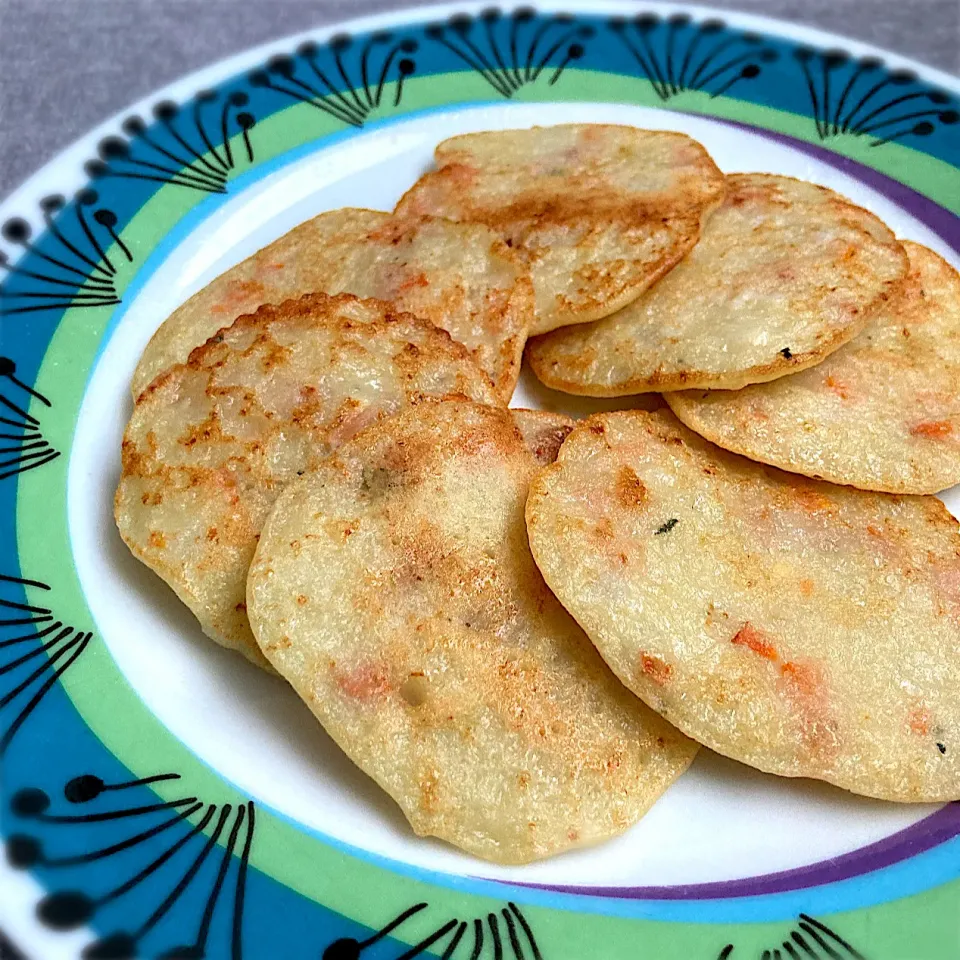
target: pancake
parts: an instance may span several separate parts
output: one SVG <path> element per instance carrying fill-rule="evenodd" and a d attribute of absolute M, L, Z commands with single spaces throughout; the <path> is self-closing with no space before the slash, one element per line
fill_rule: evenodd
<path fill-rule="evenodd" d="M 482 226 L 418 217 L 398 217 L 377 211 L 346 208 L 322 214 L 304 223 L 214 280 L 182 305 L 160 327 L 146 347 L 131 384 L 134 398 L 160 373 L 176 363 L 185 362 L 191 350 L 238 317 L 266 304 L 277 303 L 312 292 L 345 293 L 388 301 L 396 311 L 408 311 L 448 331 L 454 339 L 464 343 L 495 384 L 499 401 L 508 402 L 518 379 L 523 346 L 533 314 L 533 296 L 529 277 L 503 242 Z"/>
<path fill-rule="evenodd" d="M 533 482 L 526 510 L 531 549 L 547 582 L 624 683 L 680 730 L 716 751 L 773 774 L 822 779 L 854 792 L 893 801 L 938 802 L 960 799 L 960 533 L 956 522 L 936 497 L 894 497 L 811 480 L 763 466 L 715 447 L 682 426 L 669 412 L 630 412 L 597 415 L 579 423 L 564 443 L 557 462 L 543 470 Z"/>
<path fill-rule="evenodd" d="M 603 397 L 694 388 L 736 389 L 751 383 L 766 382 L 817 364 L 858 334 L 903 281 L 907 271 L 907 255 L 892 233 L 878 218 L 825 187 L 766 173 L 728 175 L 725 204 L 709 218 L 699 243 L 679 266 L 633 303 L 608 318 L 591 325 L 565 329 L 531 341 L 527 354 L 536 376 L 549 387 L 575 394 Z"/>
<path fill-rule="evenodd" d="M 255 635 L 264 653 L 349 757 L 396 801 L 418 835 L 434 835 L 488 861 L 523 863 L 620 834 L 638 819 L 690 762 L 697 748 L 639 702 L 617 681 L 582 632 L 545 586 L 530 555 L 523 513 L 529 482 L 539 468 L 508 411 L 466 403 L 423 404 L 369 428 L 279 497 L 263 531 L 248 578 L 248 606 Z"/>
<path fill-rule="evenodd" d="M 556 459 L 561 445 L 575 425 L 575 421 L 564 414 L 540 410 L 530 410 L 519 408 L 512 408 L 511 413 L 527 447 L 541 466 L 553 463 Z"/>
<path fill-rule="evenodd" d="M 120 534 L 134 555 L 159 575 L 194 613 L 207 636 L 264 667 L 267 663 L 252 638 L 245 610 L 245 577 L 263 523 L 278 493 L 289 481 L 320 463 L 331 451 L 365 427 L 405 406 L 456 396 L 494 403 L 493 389 L 466 349 L 443 331 L 408 314 L 398 314 L 381 301 L 314 294 L 242 317 L 192 353 L 187 363 L 175 366 L 153 381 L 137 400 L 123 439 L 121 476 L 114 510 Z"/>
<path fill-rule="evenodd" d="M 723 176 L 701 145 L 684 134 L 614 125 L 574 124 L 468 134 L 443 141 L 434 151 L 437 170 L 427 173 L 402 197 L 396 211 L 406 214 L 430 214 L 485 224 L 495 230 L 529 265 L 536 295 L 536 315 L 531 334 L 605 317 L 633 300 L 668 271 L 697 243 L 703 217 L 720 203 L 724 190 Z"/>
<path fill-rule="evenodd" d="M 816 367 L 788 377 L 734 391 L 678 392 L 665 395 L 672 409 L 687 426 L 725 448 L 790 471 L 871 490 L 916 494 L 933 493 L 960 482 L 960 273 L 926 246 L 905 242 L 911 270 L 907 281 L 862 334 Z"/>

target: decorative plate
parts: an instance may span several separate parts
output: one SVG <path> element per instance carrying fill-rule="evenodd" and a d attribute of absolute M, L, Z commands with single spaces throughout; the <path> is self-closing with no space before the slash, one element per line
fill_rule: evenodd
<path fill-rule="evenodd" d="M 228 960 L 402 960 L 429 955 L 454 960 L 796 960 L 956 960 L 960 955 L 960 806 L 908 806 L 869 801 L 821 784 L 769 777 L 705 751 L 643 821 L 617 841 L 522 868 L 495 867 L 410 833 L 396 807 L 343 757 L 285 685 L 202 639 L 188 611 L 122 546 L 111 507 L 131 372 L 148 336 L 173 307 L 229 265 L 321 210 L 352 204 L 388 209 L 425 167 L 437 141 L 464 130 L 602 120 L 686 131 L 704 143 L 723 169 L 776 171 L 825 183 L 875 211 L 899 233 L 960 261 L 960 81 L 860 45 L 758 18 L 664 5 L 571 2 L 517 7 L 436 7 L 365 20 L 263 46 L 183 80 L 105 124 L 31 179 L 0 209 L 0 748 L 3 752 L 0 925 L 31 958 L 205 957 Z M 584 411 L 604 404 L 562 398 L 525 379 L 514 402 Z"/>

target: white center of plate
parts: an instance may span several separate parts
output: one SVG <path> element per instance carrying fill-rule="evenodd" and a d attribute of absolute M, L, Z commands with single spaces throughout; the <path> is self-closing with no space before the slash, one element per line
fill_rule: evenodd
<path fill-rule="evenodd" d="M 611 104 L 507 104 L 439 112 L 357 135 L 272 173 L 230 200 L 183 239 L 129 305 L 95 369 L 81 411 L 71 461 L 68 487 L 70 530 L 76 566 L 99 631 L 124 675 L 160 721 L 201 759 L 254 798 L 314 830 L 381 856 L 449 873 L 545 883 L 600 886 L 681 884 L 728 880 L 799 867 L 849 852 L 913 824 L 935 808 L 887 804 L 854 796 L 822 784 L 773 778 L 703 750 L 691 769 L 638 825 L 616 840 L 522 868 L 493 867 L 438 842 L 415 837 L 393 803 L 343 756 L 286 684 L 212 644 L 166 586 L 130 555 L 116 531 L 112 514 L 122 432 L 130 412 L 129 381 L 137 359 L 155 328 L 175 307 L 218 274 L 309 217 L 344 205 L 388 209 L 429 165 L 435 143 L 459 132 L 566 122 L 614 122 L 687 132 L 704 144 L 724 171 L 765 171 L 795 176 L 830 186 L 880 215 L 898 234 L 949 253 L 933 234 L 894 204 L 835 169 L 776 142 L 714 121 L 662 111 Z M 626 402 L 577 400 L 547 391 L 525 374 L 513 405 L 543 406 L 575 413 L 630 405 Z"/>

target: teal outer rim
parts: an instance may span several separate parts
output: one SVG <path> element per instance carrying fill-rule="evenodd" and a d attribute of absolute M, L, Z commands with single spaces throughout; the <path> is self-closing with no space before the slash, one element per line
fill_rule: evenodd
<path fill-rule="evenodd" d="M 829 887 L 829 899 L 815 908 L 822 912 L 853 909 L 864 905 L 864 890 L 873 883 L 877 899 L 866 897 L 866 903 L 881 903 L 925 889 L 937 882 L 943 883 L 960 875 L 960 847 L 949 843 L 932 848 L 914 859 L 897 864 L 895 869 L 889 866 L 872 878 L 855 877 Z M 811 908 L 811 890 L 797 891 L 774 905 L 775 897 L 749 897 L 728 901 L 721 899 L 680 904 L 650 900 L 642 901 L 642 909 L 634 911 L 633 915 L 705 924 L 737 922 L 753 922 L 790 917 Z M 507 896 L 514 896 L 518 901 L 564 909 L 596 909 L 605 914 L 620 914 L 622 901 L 593 897 L 587 898 L 520 888 L 497 882 L 461 880 L 412 868 L 403 868 L 388 862 L 390 869 L 428 883 L 434 882 L 463 891 L 473 890 L 479 895 L 503 900 Z M 47 333 L 47 344 L 56 332 L 58 323 L 63 317 L 75 315 L 75 311 L 50 311 L 44 315 L 45 323 L 42 330 L 32 329 L 28 335 L 20 328 L 11 330 L 15 313 L 7 309 L 0 327 L 0 339 L 4 353 L 15 357 L 17 364 L 16 375 L 21 384 L 30 382 L 26 373 L 32 367 L 38 370 L 47 350 L 37 334 Z M 129 303 L 154 269 L 183 236 L 214 211 L 218 204 L 207 201 L 195 207 L 184 216 L 176 228 L 164 236 L 122 290 L 123 298 Z M 246 173 L 235 175 L 233 168 L 224 173 L 231 193 L 308 153 L 327 148 L 333 143 L 358 132 L 349 130 L 305 143 L 279 157 L 250 168 Z M 60 207 L 54 211 L 52 221 L 55 225 L 42 234 L 31 238 L 29 252 L 16 264 L 20 271 L 32 268 L 38 256 L 57 247 L 56 229 L 71 238 L 76 245 L 83 236 L 75 230 L 71 236 L 64 222 L 70 212 L 94 206 L 81 197 L 79 203 Z M 58 684 L 50 692 L 51 710 L 39 700 L 44 709 L 35 709 L 16 737 L 20 741 L 32 740 L 35 744 L 50 742 L 51 732 L 43 729 L 49 712 L 51 721 L 59 722 L 71 712 Z M 18 764 L 28 776 L 36 777 L 39 767 L 37 763 L 23 763 L 21 749 L 11 749 L 5 759 L 4 796 L 13 795 L 14 800 L 24 800 L 20 783 L 29 781 L 19 776 Z M 19 571 L 19 564 L 14 565 L 15 555 L 8 550 L 15 537 L 12 521 L 14 511 L 13 500 L 0 499 L 0 512 L 4 513 L 0 526 L 0 543 L 5 545 L 3 572 L 14 577 Z M 115 196 L 109 196 L 109 202 L 120 211 L 126 203 L 130 211 L 127 216 L 117 213 L 117 233 L 123 236 L 121 224 L 129 220 L 148 198 L 142 192 L 118 190 Z M 936 148 L 953 167 L 960 166 L 956 161 L 960 154 L 960 142 L 955 138 Z M 121 305 L 111 316 L 110 322 L 103 334 L 96 355 L 98 360 L 106 343 L 122 317 L 125 307 Z M 8 496 L 15 484 L 30 482 L 31 472 L 26 471 L 7 480 L 1 485 L 0 496 Z M 32 588 L 24 592 L 14 588 L 8 599 L 36 605 L 36 591 Z M 27 408 L 22 394 L 16 394 L 17 384 L 13 381 L 9 391 L 4 387 L 4 394 L 15 393 L 22 411 L 34 412 L 41 403 L 35 397 Z M 238 860 L 237 872 L 247 871 L 246 862 L 239 847 L 230 847 L 230 870 Z M 383 863 L 383 859 L 347 848 L 328 839 L 325 841 L 355 856 L 363 857 L 374 863 Z M 489 105 L 497 100 L 481 100 L 476 103 L 460 102 L 452 103 L 445 109 L 457 109 L 472 105 Z M 56 878 L 39 868 L 37 873 L 52 890 L 57 888 Z M 26 289 L 15 275 L 6 288 L 15 292 Z M 318 922 L 318 929 L 337 929 L 328 915 Z M 236 85 L 235 78 L 220 85 L 225 99 L 230 96 L 231 87 Z M 238 154 L 242 148 L 241 134 L 235 134 L 230 141 Z M 54 764 L 49 762 L 42 771 L 45 782 L 50 782 Z M 154 791 L 147 786 L 136 787 L 138 795 L 155 796 Z M 109 255 L 115 257 L 118 251 L 115 245 L 107 247 L 108 240 L 100 238 Z M 162 192 L 183 190 L 183 186 L 168 185 L 159 187 Z M 105 188 L 95 202 L 102 203 L 109 195 Z M 281 108 L 268 115 L 273 116 L 295 107 Z M 73 723 L 80 723 L 75 713 L 69 720 Z M 380 125 L 391 121 L 386 119 L 372 121 Z M 242 842 L 242 830 L 238 827 L 237 835 Z M 138 260 L 143 260 L 142 252 L 137 250 Z M 934 143 L 932 136 L 923 146 Z M 96 280 L 97 276 L 92 269 L 89 274 Z M 51 325 L 49 319 L 55 317 L 56 324 Z M 16 350 L 21 346 L 25 348 L 22 354 Z M 249 872 L 252 876 L 256 871 L 251 867 Z M 95 929 L 104 929 L 96 922 Z M 36 575 L 32 570 L 26 576 Z M 161 791 L 160 796 L 170 796 Z M 15 786 L 19 793 L 12 793 Z M 253 103 L 248 93 L 248 102 Z M 369 123 L 362 129 L 369 129 Z"/>

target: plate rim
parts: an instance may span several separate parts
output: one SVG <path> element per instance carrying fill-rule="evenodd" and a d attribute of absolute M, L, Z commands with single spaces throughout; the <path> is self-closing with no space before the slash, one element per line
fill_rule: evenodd
<path fill-rule="evenodd" d="M 79 160 L 77 169 L 89 154 L 89 146 L 112 134 L 119 133 L 122 119 L 130 113 L 140 112 L 159 99 L 184 100 L 179 94 L 215 84 L 267 59 L 271 54 L 285 52 L 307 39 L 323 42 L 341 32 L 361 32 L 422 22 L 426 19 L 444 19 L 456 13 L 477 13 L 491 7 L 491 0 L 447 0 L 443 3 L 423 5 L 412 4 L 396 10 L 340 20 L 315 28 L 297 31 L 229 55 L 179 77 L 114 113 L 55 153 L 0 201 L 0 219 L 4 219 L 8 207 L 20 204 L 32 209 L 40 196 L 48 191 L 40 187 L 51 171 L 49 167 Z M 764 28 L 765 32 L 786 40 L 803 40 L 824 51 L 837 41 L 857 56 L 878 56 L 893 67 L 913 70 L 921 77 L 960 93 L 960 77 L 907 56 L 837 33 L 765 15 L 668 0 L 511 0 L 496 5 L 507 13 L 527 6 L 545 12 L 572 12 L 584 15 L 607 15 L 644 12 L 663 14 L 683 12 L 695 17 L 722 16 L 725 22 L 735 26 Z M 77 185 L 88 181 L 81 170 L 75 178 Z"/>
<path fill-rule="evenodd" d="M 181 100 L 180 91 L 187 86 L 193 89 L 221 82 L 240 73 L 252 63 L 260 62 L 275 51 L 286 50 L 304 38 L 325 39 L 344 29 L 361 32 L 389 25 L 422 24 L 425 19 L 442 18 L 454 12 L 479 12 L 489 5 L 475 0 L 470 3 L 451 3 L 430 7 L 410 7 L 387 14 L 377 14 L 335 22 L 316 29 L 303 31 L 244 50 L 184 76 L 155 91 L 98 125 L 52 157 L 0 203 L 0 217 L 6 216 L 9 208 L 25 204 L 32 210 L 38 197 L 50 191 L 41 188 L 44 180 L 79 155 L 81 160 L 90 155 L 89 144 L 117 131 L 123 117 L 163 97 Z M 594 4 L 584 0 L 574 0 L 568 3 L 547 0 L 531 4 L 511 3 L 501 5 L 507 11 L 530 5 L 547 12 L 565 11 L 594 16 L 626 11 L 633 13 L 646 10 L 663 14 L 681 11 L 696 16 L 722 15 L 729 26 L 754 26 L 773 36 L 789 41 L 806 40 L 820 49 L 827 49 L 831 42 L 841 42 L 852 53 L 881 55 L 890 66 L 903 66 L 915 70 L 919 76 L 952 90 L 960 91 L 960 79 L 908 58 L 826 31 L 794 25 L 789 22 L 754 14 L 744 14 L 703 6 L 669 3 L 630 3 L 625 0 L 608 0 Z M 85 184 L 88 178 L 80 173 L 78 181 Z"/>

